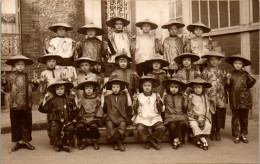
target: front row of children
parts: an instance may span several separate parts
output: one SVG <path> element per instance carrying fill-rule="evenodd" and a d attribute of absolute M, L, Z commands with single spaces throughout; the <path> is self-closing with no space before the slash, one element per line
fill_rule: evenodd
<path fill-rule="evenodd" d="M 221 107 L 218 107 L 220 92 L 216 92 L 213 86 L 219 87 L 218 82 L 221 71 L 214 63 L 220 60 L 220 56 L 209 53 L 209 61 L 210 65 L 202 72 L 202 78 L 195 74 L 191 75 L 193 68 L 190 67 L 195 58 L 192 54 L 184 53 L 174 60 L 178 63 L 180 59 L 185 68 L 172 77 L 166 78 L 161 81 L 153 75 L 142 76 L 136 80 L 141 93 L 137 90 L 132 97 L 127 89 L 130 82 L 124 81 L 115 74 L 110 79 L 103 87 L 103 93 L 99 95 L 100 84 L 95 80 L 88 78 L 77 84 L 77 90 L 83 90 L 83 94 L 79 100 L 74 98 L 70 95 L 70 91 L 73 87 L 73 83 L 60 79 L 50 84 L 47 88 L 48 91 L 39 107 L 39 112 L 48 113 L 48 132 L 51 143 L 57 151 L 70 151 L 70 145 L 75 132 L 80 140 L 80 145 L 79 149 L 84 149 L 87 145 L 87 139 L 92 138 L 94 149 L 99 149 L 98 140 L 100 136 L 98 128 L 104 121 L 107 129 L 107 138 L 113 145 L 115 150 L 125 151 L 125 148 L 122 142 L 126 135 L 126 126 L 132 123 L 136 126 L 140 137 L 148 150 L 151 146 L 158 151 L 160 148 L 159 143 L 161 142 L 166 128 L 168 129 L 174 149 L 182 147 L 185 132 L 189 125 L 196 140 L 196 145 L 204 150 L 208 150 L 208 144 L 205 136 L 212 134 L 213 119 L 219 121 Z M 17 143 L 12 149 L 13 152 L 23 147 L 32 150 L 35 148 L 29 143 L 31 140 L 31 116 L 31 100 L 32 92 L 38 85 L 38 81 L 34 79 L 30 81 L 26 73 L 24 73 L 25 66 L 33 63 L 31 59 L 25 57 L 20 55 L 6 61 L 6 63 L 14 67 L 16 71 L 10 74 L 8 78 L 2 76 L 1 82 L 4 91 L 10 91 L 11 95 L 11 111 L 12 141 Z M 226 88 L 229 89 L 229 97 L 232 114 L 232 134 L 235 138 L 234 143 L 244 142 L 248 143 L 246 136 L 248 132 L 247 128 L 248 124 L 248 112 L 252 105 L 252 100 L 250 96 L 250 88 L 255 84 L 255 79 L 247 72 L 241 69 L 245 66 L 249 66 L 251 62 L 240 55 L 233 55 L 225 60 L 234 67 L 234 72 L 226 75 Z M 162 96 L 157 89 L 162 84 L 166 91 Z M 215 125 L 215 132 L 219 132 L 220 125 Z M 112 94 L 108 94 L 106 90 L 112 90 Z"/>

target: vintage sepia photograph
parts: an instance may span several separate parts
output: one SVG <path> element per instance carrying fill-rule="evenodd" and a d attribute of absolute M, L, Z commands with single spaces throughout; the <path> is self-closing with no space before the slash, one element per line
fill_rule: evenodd
<path fill-rule="evenodd" d="M 259 163 L 259 4 L 259 0 L 1 0 L 1 164 L 8 164 L 121 164 L 158 164 L 203 163 L 207 164 L 216 163 Z"/>

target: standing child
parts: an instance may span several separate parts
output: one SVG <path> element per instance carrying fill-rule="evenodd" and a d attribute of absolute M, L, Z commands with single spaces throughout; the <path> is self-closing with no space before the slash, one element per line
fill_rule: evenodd
<path fill-rule="evenodd" d="M 162 84 L 162 81 L 166 79 L 167 77 L 165 71 L 164 71 L 160 68 L 165 67 L 166 67 L 170 64 L 165 60 L 164 60 L 162 56 L 158 55 L 157 56 L 151 59 L 146 61 L 147 64 L 146 65 L 150 67 L 151 65 L 152 67 L 152 72 L 150 72 L 146 75 L 148 76 L 152 76 L 156 79 L 159 80 L 161 85 L 160 85 L 157 87 L 153 88 L 153 91 L 157 93 L 161 96 L 163 95 L 165 89 L 164 88 Z"/>
<path fill-rule="evenodd" d="M 187 113 L 189 125 L 191 128 L 193 132 L 193 134 L 196 139 L 196 143 L 198 147 L 203 149 L 204 150 L 208 150 L 208 143 L 205 137 L 209 135 L 211 131 L 211 112 L 213 113 L 215 112 L 213 108 L 211 108 L 211 105 L 206 93 L 205 92 L 205 88 L 210 88 L 211 84 L 200 78 L 196 78 L 189 83 L 188 86 L 192 88 L 192 91 L 188 97 L 188 108 Z"/>
<path fill-rule="evenodd" d="M 101 100 L 99 96 L 95 92 L 99 85 L 96 81 L 95 81 L 88 80 L 81 83 L 77 86 L 77 89 L 83 90 L 84 94 L 80 101 L 81 105 L 80 111 L 77 117 L 78 117 L 78 122 L 76 128 L 76 133 L 78 137 L 81 141 L 81 146 L 80 144 L 79 150 L 83 150 L 87 145 L 87 138 L 93 139 L 92 140 L 94 149 L 97 150 L 99 149 L 98 140 L 100 138 L 100 134 L 98 130 L 98 127 L 101 123 L 101 119 L 103 112 L 103 110 L 101 106 Z"/>
<path fill-rule="evenodd" d="M 221 62 L 221 59 L 225 57 L 222 53 L 212 50 L 205 54 L 207 55 L 202 56 L 202 58 L 206 58 L 210 64 L 203 70 L 202 74 L 202 78 L 208 82 L 211 83 L 212 87 L 207 90 L 206 90 L 208 94 L 210 100 L 213 101 L 216 107 L 216 113 L 212 114 L 212 126 L 210 138 L 213 142 L 215 140 L 220 141 L 221 139 L 220 132 L 220 128 L 225 128 L 226 108 L 227 100 L 226 85 L 227 81 L 226 76 L 227 75 L 225 70 L 219 66 Z"/>
<path fill-rule="evenodd" d="M 148 76 L 142 76 L 140 79 L 140 84 L 143 90 L 143 92 L 138 95 L 134 95 L 133 100 L 133 109 L 135 110 L 135 114 L 132 120 L 136 125 L 137 123 L 137 128 L 139 135 L 141 139 L 145 144 L 145 148 L 148 149 L 150 148 L 150 144 L 154 149 L 159 150 L 160 148 L 159 144 L 157 143 L 161 142 L 165 131 L 165 127 L 161 116 L 161 112 L 163 112 L 163 103 L 161 97 L 160 99 L 160 95 L 152 92 L 152 88 L 158 87 L 161 83 L 156 79 L 152 77 Z"/>
<path fill-rule="evenodd" d="M 129 125 L 129 116 L 127 116 L 132 114 L 132 109 L 131 111 L 132 103 L 131 98 L 127 89 L 128 83 L 123 81 L 121 79 L 113 78 L 115 79 L 110 79 L 106 84 L 106 89 L 110 90 L 114 93 L 104 96 L 106 92 L 104 89 L 104 91 L 101 98 L 102 106 L 104 110 L 107 114 L 106 123 L 107 133 L 107 137 L 110 142 L 114 144 L 114 150 L 126 151 L 125 150 L 125 148 L 122 142 L 124 140 L 126 133 L 126 127 L 128 123 Z M 119 92 L 124 89 L 124 93 Z"/>
<path fill-rule="evenodd" d="M 234 69 L 234 70 L 231 74 L 228 74 L 227 78 L 228 78 L 227 82 L 229 90 L 229 99 L 230 105 L 232 112 L 232 137 L 233 135 L 235 137 L 234 142 L 239 144 L 240 140 L 245 143 L 248 143 L 248 138 L 247 140 L 246 136 L 248 133 L 248 115 L 249 111 L 252 107 L 252 98 L 250 90 L 254 85 L 256 81 L 248 72 L 243 70 L 243 67 L 251 65 L 250 61 L 239 54 L 238 55 L 234 55 L 226 59 L 226 62 L 232 65 Z"/>
<path fill-rule="evenodd" d="M 162 26 L 163 29 L 168 29 L 170 36 L 164 39 L 163 45 L 162 48 L 162 53 L 165 60 L 169 62 L 169 65 L 168 70 L 178 70 L 178 65 L 174 60 L 175 58 L 183 53 L 183 39 L 177 36 L 179 29 L 185 26 L 184 24 L 176 20 L 171 20 Z"/>
<path fill-rule="evenodd" d="M 67 142 L 72 140 L 73 139 L 74 131 L 74 126 L 72 121 L 78 111 L 78 109 L 76 109 L 76 103 L 74 99 L 70 99 L 66 93 L 70 93 L 69 92 L 65 90 L 70 90 L 73 86 L 73 84 L 69 82 L 65 81 L 56 81 L 48 87 L 48 91 L 52 93 L 53 97 L 46 95 L 44 98 L 43 104 L 42 102 L 39 107 L 39 111 L 43 113 L 48 113 L 49 118 L 47 119 L 51 122 L 50 127 L 50 139 L 51 139 L 56 151 L 59 152 L 63 150 L 69 152 L 70 152 L 70 150 L 69 146 L 66 146 Z"/>
<path fill-rule="evenodd" d="M 142 76 L 143 72 L 145 75 L 152 70 L 146 67 L 145 62 L 147 60 L 153 59 L 155 56 L 158 51 L 159 53 L 160 47 L 160 45 L 158 39 L 154 38 L 156 37 L 150 34 L 151 30 L 154 30 L 158 28 L 158 25 L 154 23 L 150 20 L 149 19 L 145 19 L 145 20 L 138 22 L 135 25 L 138 27 L 142 30 L 142 34 L 137 36 L 136 37 L 135 42 L 134 40 L 131 44 L 131 51 L 135 54 L 135 58 L 136 70 L 139 76 Z"/>
<path fill-rule="evenodd" d="M 30 150 L 34 150 L 36 148 L 29 143 L 32 139 L 31 133 L 32 129 L 32 92 L 37 88 L 38 84 L 36 79 L 33 79 L 32 82 L 29 81 L 28 76 L 24 71 L 25 67 L 28 65 L 34 64 L 32 60 L 26 57 L 21 55 L 17 55 L 6 61 L 6 64 L 10 65 L 15 68 L 15 72 L 11 73 L 8 77 L 2 76 L 1 82 L 2 88 L 5 92 L 10 92 L 10 118 L 11 124 L 12 142 L 16 143 L 14 147 L 12 147 L 11 151 L 16 151 L 21 148 L 26 148 Z"/>
<path fill-rule="evenodd" d="M 164 125 L 167 127 L 170 134 L 174 149 L 179 149 L 177 148 L 182 147 L 182 143 L 184 142 L 185 137 L 185 133 L 187 129 L 187 100 L 181 93 L 181 91 L 186 89 L 186 87 L 185 83 L 181 82 L 177 77 L 173 77 L 173 78 L 166 80 L 163 81 L 163 86 L 167 89 L 167 93 L 164 98 L 165 110 L 165 116 Z"/>
<path fill-rule="evenodd" d="M 131 58 L 130 47 L 130 38 L 129 34 L 123 31 L 123 27 L 125 27 L 130 24 L 130 21 L 127 20 L 123 18 L 117 17 L 115 17 L 106 22 L 106 25 L 112 28 L 114 28 L 114 31 L 111 31 L 108 35 L 108 45 L 111 56 L 109 57 L 108 62 L 113 64 L 114 62 L 115 64 L 115 57 L 120 54 L 121 54 L 123 50 L 123 48 L 126 53 L 127 56 Z"/>

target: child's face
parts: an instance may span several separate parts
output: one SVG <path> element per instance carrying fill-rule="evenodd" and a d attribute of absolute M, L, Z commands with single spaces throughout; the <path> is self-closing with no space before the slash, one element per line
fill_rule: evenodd
<path fill-rule="evenodd" d="M 112 92 L 115 94 L 119 94 L 120 90 L 120 85 L 118 84 L 112 84 Z"/>
<path fill-rule="evenodd" d="M 57 35 L 59 36 L 63 36 L 61 37 L 65 36 L 66 32 L 66 29 L 63 27 L 57 27 Z"/>
<path fill-rule="evenodd" d="M 86 95 L 89 96 L 93 94 L 94 90 L 94 86 L 92 85 L 86 85 L 84 90 Z"/>
<path fill-rule="evenodd" d="M 118 63 L 120 68 L 125 69 L 126 69 L 128 64 L 128 60 L 125 58 L 119 58 Z"/>
<path fill-rule="evenodd" d="M 241 70 L 243 66 L 243 62 L 239 60 L 235 60 L 233 63 L 233 66 L 235 70 Z"/>
<path fill-rule="evenodd" d="M 59 96 L 63 96 L 65 92 L 65 86 L 63 85 L 57 85 L 55 88 L 56 95 Z"/>
<path fill-rule="evenodd" d="M 56 65 L 56 59 L 50 59 L 52 58 L 48 59 L 47 58 L 46 64 L 48 68 L 54 69 Z"/>
<path fill-rule="evenodd" d="M 146 93 L 148 93 L 152 91 L 152 82 L 151 81 L 147 81 L 143 83 L 142 88 L 143 86 L 143 91 Z"/>
<path fill-rule="evenodd" d="M 123 30 L 123 22 L 121 20 L 117 20 L 116 22 L 115 20 L 115 29 L 118 30 Z"/>
<path fill-rule="evenodd" d="M 198 37 L 202 36 L 203 32 L 203 29 L 200 27 L 195 27 L 194 30 L 194 34 Z"/>
<path fill-rule="evenodd" d="M 155 70 L 159 70 L 161 67 L 161 63 L 157 61 L 154 61 L 152 65 L 154 71 Z"/>
<path fill-rule="evenodd" d="M 179 90 L 179 85 L 177 84 L 170 84 L 169 89 L 172 94 L 177 94 Z"/>
<path fill-rule="evenodd" d="M 150 33 L 151 29 L 151 25 L 149 24 L 144 24 L 143 23 L 142 28 L 143 33 L 147 33 L 145 34 Z"/>
<path fill-rule="evenodd" d="M 210 65 L 214 66 L 218 66 L 220 63 L 220 58 L 216 57 L 210 57 L 209 60 Z"/>
<path fill-rule="evenodd" d="M 94 29 L 87 29 L 86 34 L 89 38 L 93 38 L 96 37 L 96 30 Z"/>
<path fill-rule="evenodd" d="M 183 65 L 186 69 L 187 68 L 191 66 L 191 59 L 189 58 L 184 58 L 183 61 Z"/>
<path fill-rule="evenodd" d="M 200 95 L 202 94 L 203 90 L 203 86 L 199 84 L 194 84 L 193 88 L 195 93 L 195 94 Z"/>
<path fill-rule="evenodd" d="M 80 66 L 81 70 L 85 73 L 88 73 L 90 69 L 90 64 L 87 62 L 82 62 L 81 64 L 80 62 Z"/>
<path fill-rule="evenodd" d="M 176 25 L 171 25 L 173 26 L 170 26 L 169 30 L 168 28 L 170 35 L 177 35 L 178 29 Z"/>
<path fill-rule="evenodd" d="M 14 66 L 17 71 L 19 72 L 23 72 L 25 68 L 25 64 L 24 61 L 19 61 L 17 62 L 16 62 Z"/>

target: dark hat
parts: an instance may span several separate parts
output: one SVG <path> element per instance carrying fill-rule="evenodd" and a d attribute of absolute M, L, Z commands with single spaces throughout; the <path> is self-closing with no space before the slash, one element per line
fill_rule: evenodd
<path fill-rule="evenodd" d="M 120 17 L 115 17 L 111 19 L 107 21 L 106 20 L 106 25 L 110 27 L 114 28 L 115 24 L 115 23 L 117 20 L 121 20 L 123 23 L 123 27 L 124 27 L 130 24 L 130 21 Z"/>
<path fill-rule="evenodd" d="M 206 81 L 201 78 L 196 78 L 196 79 L 189 81 L 191 82 L 187 84 L 188 87 L 192 87 L 194 84 L 198 84 L 202 85 L 206 88 L 208 88 L 212 87 L 212 85 Z"/>
<path fill-rule="evenodd" d="M 77 89 L 80 90 L 84 90 L 84 88 L 87 84 L 95 86 L 94 87 L 94 89 L 98 88 L 100 86 L 98 82 L 94 81 L 90 81 L 86 80 L 87 81 L 84 81 L 77 85 Z"/>
<path fill-rule="evenodd" d="M 57 28 L 59 27 L 63 27 L 68 31 L 72 30 L 73 28 L 69 25 L 65 23 L 57 23 L 52 25 L 49 27 L 49 31 L 50 30 L 54 32 L 57 32 Z"/>
<path fill-rule="evenodd" d="M 55 87 L 58 85 L 65 85 L 66 90 L 67 89 L 69 89 L 73 88 L 73 84 L 72 83 L 68 81 L 59 80 L 57 81 L 56 81 L 50 85 L 47 89 L 49 92 L 54 93 L 55 93 Z"/>
<path fill-rule="evenodd" d="M 86 35 L 87 29 L 92 29 L 96 30 L 96 34 L 97 36 L 102 35 L 104 34 L 104 30 L 101 28 L 100 28 L 94 24 L 92 23 L 88 24 L 87 24 L 78 29 L 77 32 L 82 34 Z"/>
<path fill-rule="evenodd" d="M 188 31 L 193 32 L 196 27 L 201 27 L 202 28 L 204 33 L 207 33 L 211 31 L 211 29 L 202 23 L 201 22 L 197 22 L 195 23 L 194 23 L 190 25 L 187 26 Z"/>
<path fill-rule="evenodd" d="M 73 65 L 78 68 L 80 67 L 80 63 L 85 62 L 91 63 L 90 64 L 92 67 L 94 65 L 98 62 L 88 57 L 82 57 L 80 58 L 79 58 L 75 61 L 74 61 Z"/>
<path fill-rule="evenodd" d="M 140 82 L 141 86 L 145 81 L 151 81 L 152 83 L 152 87 L 155 88 L 159 86 L 160 86 L 160 81 L 157 79 L 151 76 L 147 75 L 146 76 L 144 75 L 140 78 Z"/>
<path fill-rule="evenodd" d="M 32 65 L 33 64 L 33 60 L 30 59 L 20 54 L 19 54 L 15 56 L 14 56 L 10 59 L 7 60 L 6 63 L 7 64 L 12 66 L 19 61 L 24 61 L 25 65 Z"/>
<path fill-rule="evenodd" d="M 192 62 L 192 63 L 197 61 L 201 58 L 200 57 L 196 55 L 191 53 L 185 52 L 186 53 L 182 53 L 179 57 L 178 55 L 174 60 L 176 63 L 181 64 L 182 64 L 183 59 L 186 58 L 190 58 Z"/>
<path fill-rule="evenodd" d="M 55 53 L 48 53 L 50 54 L 46 54 L 38 58 L 38 62 L 43 64 L 47 64 L 46 63 L 49 58 L 52 58 L 56 60 L 57 64 L 59 64 L 63 63 L 63 58 L 59 55 Z"/>
<path fill-rule="evenodd" d="M 164 29 L 168 29 L 172 26 L 174 25 L 178 27 L 179 28 L 181 28 L 185 26 L 184 24 L 176 20 L 173 19 L 169 20 L 166 24 L 162 25 L 163 30 Z"/>
<path fill-rule="evenodd" d="M 149 60 L 146 60 L 145 62 L 150 65 L 154 62 L 157 61 L 161 63 L 161 67 L 165 67 L 169 66 L 169 62 L 163 59 L 164 58 L 160 55 L 156 55 L 156 56 Z"/>
<path fill-rule="evenodd" d="M 115 61 L 119 60 L 122 56 L 123 57 L 126 58 L 130 63 L 132 60 L 132 58 L 128 56 L 127 55 L 123 50 L 123 52 L 115 57 Z"/>
<path fill-rule="evenodd" d="M 124 90 L 126 86 L 127 88 L 129 84 L 126 82 L 116 77 L 117 78 L 114 78 L 110 79 L 108 82 L 107 81 L 105 85 L 106 89 L 111 90 L 112 90 L 112 84 L 117 83 L 120 85 L 120 90 Z"/>
<path fill-rule="evenodd" d="M 172 78 L 164 80 L 162 83 L 165 88 L 168 88 L 166 87 L 173 83 L 176 84 L 180 85 L 181 89 L 181 90 L 185 90 L 186 88 L 186 84 L 182 82 L 179 78 L 175 77 L 172 77 Z"/>
<path fill-rule="evenodd" d="M 143 24 L 150 24 L 151 26 L 151 30 L 153 30 L 159 27 L 158 26 L 158 25 L 151 21 L 152 20 L 146 19 L 144 20 L 143 20 L 139 22 L 138 21 L 135 25 L 140 28 L 142 28 Z"/>
<path fill-rule="evenodd" d="M 225 56 L 221 53 L 215 50 L 212 50 L 206 53 L 206 54 L 201 57 L 201 58 L 205 58 L 214 57 L 225 58 Z"/>
<path fill-rule="evenodd" d="M 240 54 L 235 54 L 237 55 L 233 55 L 231 56 L 226 58 L 226 62 L 232 65 L 235 60 L 241 60 L 243 62 L 244 66 L 248 66 L 251 65 L 251 61 L 244 57 Z"/>

